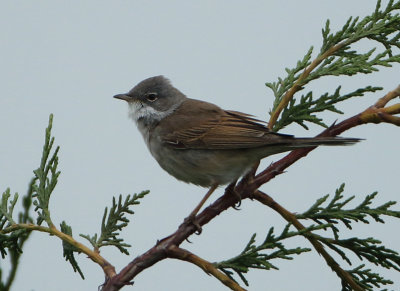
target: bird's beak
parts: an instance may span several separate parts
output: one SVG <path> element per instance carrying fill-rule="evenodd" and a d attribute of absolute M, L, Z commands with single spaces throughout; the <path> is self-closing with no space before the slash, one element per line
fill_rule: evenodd
<path fill-rule="evenodd" d="M 126 94 L 118 94 L 112 97 L 114 97 L 114 98 L 123 100 L 127 101 L 131 101 L 133 98 L 130 96 Z"/>

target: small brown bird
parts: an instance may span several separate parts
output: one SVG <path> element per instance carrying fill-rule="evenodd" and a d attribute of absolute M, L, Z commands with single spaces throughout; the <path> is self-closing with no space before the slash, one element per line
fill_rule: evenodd
<path fill-rule="evenodd" d="M 260 121 L 247 114 L 235 111 L 225 110 L 211 103 L 188 98 L 181 92 L 172 86 L 169 80 L 162 76 L 156 76 L 144 80 L 127 93 L 113 96 L 128 102 L 129 108 L 129 115 L 136 123 L 151 153 L 162 168 L 177 179 L 189 183 L 210 188 L 203 200 L 192 213 L 192 217 L 196 214 L 204 202 L 219 185 L 225 185 L 237 180 L 248 172 L 255 163 L 264 158 L 271 155 L 299 148 L 312 147 L 320 145 L 348 145 L 360 141 L 356 138 L 341 138 L 337 137 L 313 138 L 296 138 L 291 135 L 281 134 L 272 132 Z"/>

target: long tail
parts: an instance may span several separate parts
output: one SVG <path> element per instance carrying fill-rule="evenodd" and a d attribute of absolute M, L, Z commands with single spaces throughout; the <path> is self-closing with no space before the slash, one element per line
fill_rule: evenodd
<path fill-rule="evenodd" d="M 352 145 L 364 139 L 354 138 L 330 137 L 315 137 L 313 138 L 295 138 L 290 141 L 288 140 L 289 144 L 295 148 L 302 147 L 310 147 L 322 145 L 330 146 L 347 145 Z"/>
<path fill-rule="evenodd" d="M 266 157 L 270 155 L 289 151 L 301 148 L 305 148 L 314 147 L 322 145 L 333 146 L 345 146 L 355 144 L 363 139 L 355 138 L 329 137 L 300 138 L 296 138 L 292 136 L 278 134 L 281 136 L 281 139 L 272 144 L 262 147 L 259 152 L 259 157 L 262 158 Z"/>

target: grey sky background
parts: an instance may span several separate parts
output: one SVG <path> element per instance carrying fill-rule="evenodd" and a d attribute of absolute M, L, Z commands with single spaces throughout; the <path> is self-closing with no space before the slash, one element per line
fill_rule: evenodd
<path fill-rule="evenodd" d="M 111 96 L 125 92 L 144 78 L 162 74 L 169 78 L 175 86 L 190 97 L 215 103 L 224 108 L 250 113 L 265 120 L 273 100 L 272 93 L 263 84 L 285 75 L 284 68 L 293 66 L 313 44 L 318 51 L 321 41 L 321 28 L 329 17 L 333 28 L 341 27 L 349 16 L 366 15 L 373 11 L 376 1 L 353 0 L 321 1 L 102 1 L 42 1 L 2 1 L 0 7 L 0 91 L 0 189 L 24 194 L 34 169 L 38 167 L 49 114 L 54 113 L 54 133 L 57 145 L 61 145 L 59 169 L 63 172 L 51 202 L 52 220 L 58 224 L 64 220 L 72 226 L 74 235 L 98 233 L 104 207 L 110 205 L 113 195 L 133 193 L 148 189 L 152 191 L 135 210 L 131 223 L 123 232 L 123 237 L 132 245 L 130 258 L 111 248 L 102 249 L 102 255 L 119 270 L 135 257 L 153 246 L 157 240 L 171 234 L 196 205 L 207 190 L 177 181 L 162 170 L 148 152 L 133 122 L 127 118 L 127 105 Z M 354 207 L 368 194 L 379 190 L 378 203 L 398 199 L 398 146 L 400 139 L 397 127 L 382 124 L 362 126 L 347 132 L 342 136 L 366 138 L 364 142 L 351 147 L 319 148 L 262 188 L 290 211 L 301 212 L 313 204 L 316 199 L 335 190 L 342 182 L 346 183 L 346 195 L 357 195 Z M 41 233 L 34 233 L 26 245 L 13 290 L 95 290 L 104 280 L 102 270 L 83 255 L 77 257 L 87 280 L 82 280 L 63 259 L 60 240 Z M 184 243 L 183 247 L 210 261 L 217 261 L 238 255 L 254 232 L 261 242 L 271 225 L 279 233 L 285 223 L 277 214 L 255 202 L 243 201 L 240 211 L 229 210 L 204 227 L 202 235 L 190 237 L 192 244 Z M 316 252 L 295 257 L 294 261 L 276 261 L 279 271 L 251 271 L 248 275 L 251 290 L 340 290 L 340 281 Z M 134 285 L 123 290 L 227 290 L 217 280 L 205 274 L 195 266 L 175 260 L 166 260 L 139 274 Z M 344 92 L 369 85 L 385 87 L 383 92 L 352 100 L 340 106 L 346 115 L 325 114 L 326 122 L 341 120 L 370 106 L 379 97 L 399 84 L 399 65 L 376 74 L 343 79 L 333 78 L 318 82 L 312 87 L 317 94 L 332 90 L 342 83 Z M 399 250 L 398 222 L 388 218 L 386 224 L 357 225 L 353 231 L 343 231 L 348 236 L 381 238 L 387 247 Z M 282 131 L 300 136 L 313 136 L 322 129 L 312 125 L 309 132 L 296 125 Z M 390 288 L 400 289 L 399 273 L 381 271 L 397 283 Z M 289 244 L 311 247 L 305 240 L 291 240 Z M 262 168 L 280 157 L 275 155 L 262 162 Z M 364 41 L 358 48 L 367 51 L 370 44 Z M 222 193 L 222 189 L 211 197 L 215 199 Z M 2 260 L 0 265 L 7 269 L 8 263 Z"/>

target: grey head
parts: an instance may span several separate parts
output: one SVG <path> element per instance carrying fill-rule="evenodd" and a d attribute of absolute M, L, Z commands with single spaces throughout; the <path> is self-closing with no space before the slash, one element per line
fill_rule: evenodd
<path fill-rule="evenodd" d="M 115 98 L 127 101 L 129 106 L 129 115 L 135 122 L 143 122 L 147 124 L 157 122 L 172 113 L 186 98 L 184 94 L 174 87 L 173 87 L 168 79 L 161 75 L 159 76 L 151 77 L 144 80 L 139 83 L 128 92 L 129 93 L 115 95 L 114 98 Z"/>

